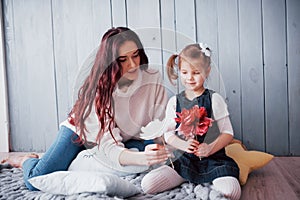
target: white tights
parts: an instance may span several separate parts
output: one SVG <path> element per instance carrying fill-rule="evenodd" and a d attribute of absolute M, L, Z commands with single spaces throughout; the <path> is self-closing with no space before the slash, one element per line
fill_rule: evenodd
<path fill-rule="evenodd" d="M 214 179 L 212 183 L 213 183 L 214 188 L 225 195 L 226 197 L 231 199 L 232 200 L 236 200 L 240 199 L 241 193 L 241 188 L 238 179 L 235 178 L 230 176 L 224 176 L 226 177 L 221 177 Z"/>
<path fill-rule="evenodd" d="M 165 191 L 173 188 L 180 185 L 181 184 L 186 181 L 174 170 L 174 169 L 168 166 L 164 165 L 146 174 L 142 180 L 141 185 L 142 188 L 145 193 L 153 194 Z M 241 194 L 241 188 L 239 183 L 237 179 L 233 177 L 228 176 L 224 177 L 217 178 L 213 181 L 213 185 L 215 189 L 222 193 L 228 198 L 232 199 L 233 200 L 237 200 L 240 198 Z"/>
<path fill-rule="evenodd" d="M 181 184 L 186 181 L 174 170 L 174 169 L 166 165 L 164 165 L 152 171 L 145 175 L 141 182 L 141 186 L 144 192 L 146 193 L 153 194 L 165 191 L 173 188 L 180 185 Z"/>

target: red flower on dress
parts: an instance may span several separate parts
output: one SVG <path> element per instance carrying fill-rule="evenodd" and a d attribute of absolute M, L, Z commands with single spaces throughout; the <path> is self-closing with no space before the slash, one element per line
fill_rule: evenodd
<path fill-rule="evenodd" d="M 178 117 L 174 119 L 176 122 L 181 124 L 177 130 L 182 132 L 187 138 L 193 137 L 194 135 L 198 135 L 202 136 L 207 133 L 208 129 L 212 124 L 213 120 L 212 119 L 207 117 L 207 112 L 205 108 L 206 107 L 200 107 L 200 109 L 198 105 L 193 106 L 190 110 L 184 109 L 180 112 L 181 113 L 177 112 L 176 113 Z"/>

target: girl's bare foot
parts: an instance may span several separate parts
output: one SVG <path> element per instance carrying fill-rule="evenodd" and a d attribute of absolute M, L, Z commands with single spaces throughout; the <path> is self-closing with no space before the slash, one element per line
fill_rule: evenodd
<path fill-rule="evenodd" d="M 11 156 L 1 161 L 1 163 L 4 163 L 9 164 L 14 167 L 19 168 L 21 168 L 23 163 L 25 163 L 23 162 L 29 158 L 39 158 L 39 156 L 37 154 L 33 153 L 29 154 L 28 154 L 21 156 Z"/>

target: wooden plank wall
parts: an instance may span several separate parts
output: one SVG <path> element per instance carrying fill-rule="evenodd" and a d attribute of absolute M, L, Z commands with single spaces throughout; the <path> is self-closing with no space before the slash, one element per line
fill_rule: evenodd
<path fill-rule="evenodd" d="M 175 87 L 168 83 L 164 67 L 169 56 L 180 51 L 186 44 L 197 42 L 206 42 L 212 50 L 213 68 L 211 76 L 207 82 L 208 87 L 220 92 L 227 101 L 235 133 L 235 137 L 243 141 L 248 148 L 267 152 L 277 155 L 300 155 L 300 135 L 298 131 L 300 127 L 300 92 L 299 88 L 300 78 L 300 0 L 294 0 L 145 0 L 2 0 L 3 10 L 9 107 L 11 151 L 44 151 L 54 139 L 60 122 L 64 120 L 72 106 L 73 87 L 79 68 L 93 49 L 97 46 L 104 32 L 112 26 L 128 26 L 139 34 L 150 60 L 151 67 L 159 69 L 163 75 L 170 94 L 177 92 L 182 87 Z"/>
<path fill-rule="evenodd" d="M 8 109 L 7 88 L 6 70 L 5 65 L 5 54 L 4 39 L 4 35 L 5 34 L 1 34 L 0 39 L 0 111 L 1 109 L 0 116 L 0 128 L 1 126 L 0 136 L 1 140 L 0 141 L 0 152 L 7 152 L 9 151 L 9 147 L 8 143 L 9 137 L 8 139 L 9 132 L 8 113 Z M 1 33 L 3 33 L 3 21 L 2 16 L 3 18 L 2 9 L 2 5 L 0 5 L 1 10 L 0 11 L 0 22 L 1 28 L 0 26 Z"/>
<path fill-rule="evenodd" d="M 42 151 L 47 147 L 50 141 L 54 139 L 58 120 L 57 110 L 56 83 L 54 51 L 54 47 L 52 23 L 51 1 L 6 1 L 3 6 L 4 11 L 7 64 L 8 91 L 10 122 L 10 131 L 11 149 L 14 151 Z"/>
<path fill-rule="evenodd" d="M 265 149 L 265 134 L 258 134 L 261 133 L 265 133 L 265 113 L 264 82 L 263 53 L 262 20 L 262 9 L 260 0 L 249 1 L 245 0 L 240 1 L 239 10 L 239 27 L 240 69 L 241 76 L 240 79 L 242 93 L 241 97 L 242 115 L 241 114 L 242 122 L 243 132 L 248 134 L 243 134 L 243 139 L 246 143 L 247 146 L 255 146 L 260 149 Z M 249 10 L 251 7 L 251 13 Z"/>
<path fill-rule="evenodd" d="M 287 73 L 288 81 L 288 102 L 289 108 L 288 106 L 289 128 L 289 153 L 299 155 L 300 153 L 299 147 L 299 143 L 300 139 L 299 140 L 300 118 L 300 109 L 299 104 L 300 100 L 299 96 L 300 96 L 299 82 L 300 72 L 300 28 L 299 29 L 300 21 L 299 11 L 300 9 L 300 2 L 297 0 L 289 0 L 286 5 L 287 9 L 287 21 L 286 19 L 287 27 L 287 52 L 288 74 Z"/>

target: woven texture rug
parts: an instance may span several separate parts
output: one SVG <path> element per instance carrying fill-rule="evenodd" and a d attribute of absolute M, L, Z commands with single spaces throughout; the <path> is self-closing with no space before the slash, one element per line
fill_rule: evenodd
<path fill-rule="evenodd" d="M 29 191 L 25 186 L 22 176 L 22 170 L 18 168 L 13 168 L 8 165 L 0 165 L 0 200 L 27 200 L 31 199 L 38 200 L 59 200 L 63 199 L 68 200 L 82 200 L 105 199 L 109 200 L 111 199 L 118 200 L 123 198 L 117 197 L 112 197 L 105 194 L 97 193 L 84 193 L 71 195 L 67 196 L 63 195 L 57 195 L 46 193 L 39 191 Z M 145 194 L 141 193 L 135 196 L 128 198 L 133 200 L 152 199 L 150 200 L 159 199 L 168 199 L 189 200 L 193 199 L 214 200 L 227 200 L 221 194 L 212 188 L 210 184 L 197 185 L 197 186 L 191 183 L 185 183 L 180 186 L 171 190 L 167 191 L 154 195 Z M 135 175 L 124 177 L 124 179 L 134 184 L 136 187 L 141 188 L 140 184 L 144 174 Z"/>

